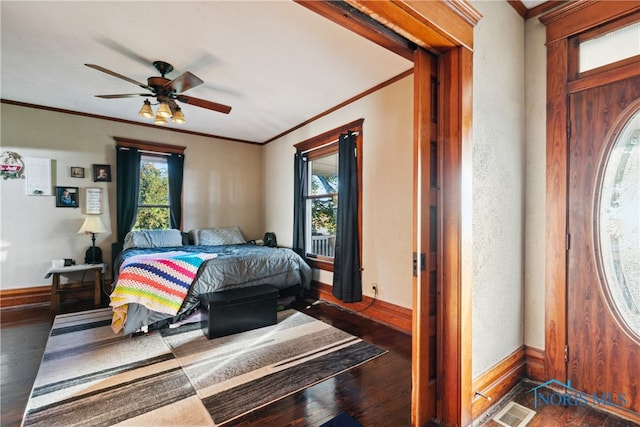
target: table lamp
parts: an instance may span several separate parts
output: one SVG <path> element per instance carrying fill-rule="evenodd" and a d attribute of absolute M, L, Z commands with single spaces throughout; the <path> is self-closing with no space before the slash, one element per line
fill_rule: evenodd
<path fill-rule="evenodd" d="M 92 236 L 92 246 L 87 251 L 85 257 L 85 264 L 97 264 L 102 263 L 102 253 L 100 248 L 95 246 L 95 234 L 109 232 L 109 230 L 104 223 L 99 215 L 87 215 L 84 222 L 78 233 L 91 234 Z"/>

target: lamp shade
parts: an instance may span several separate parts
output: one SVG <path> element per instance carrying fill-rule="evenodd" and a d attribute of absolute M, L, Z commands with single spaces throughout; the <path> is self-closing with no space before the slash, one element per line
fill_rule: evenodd
<path fill-rule="evenodd" d="M 139 111 L 139 115 L 146 118 L 154 118 L 154 115 L 149 100 L 145 100 L 143 106 Z"/>
<path fill-rule="evenodd" d="M 168 118 L 172 116 L 172 114 L 171 110 L 167 101 L 161 101 L 157 112 L 157 115 L 165 118 Z"/>
<path fill-rule="evenodd" d="M 155 118 L 154 123 L 158 125 L 164 125 L 168 124 L 168 122 L 167 118 L 162 116 L 159 113 Z"/>
<path fill-rule="evenodd" d="M 83 224 L 78 233 L 90 234 L 92 233 L 96 234 L 105 233 L 110 231 L 108 227 L 104 223 L 99 215 L 87 215 Z"/>
<path fill-rule="evenodd" d="M 177 123 L 182 124 L 186 122 L 184 115 L 181 110 L 180 107 L 176 107 L 175 110 L 175 111 L 172 117 L 173 121 Z"/>

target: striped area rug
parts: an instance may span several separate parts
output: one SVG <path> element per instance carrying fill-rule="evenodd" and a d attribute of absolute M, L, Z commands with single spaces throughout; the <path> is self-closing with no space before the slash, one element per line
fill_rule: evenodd
<path fill-rule="evenodd" d="M 56 316 L 23 419 L 23 426 L 191 426 L 222 425 L 246 413 L 340 373 L 386 352 L 360 339 L 295 310 L 279 312 L 276 325 L 211 340 L 207 340 L 197 323 L 152 334 L 134 337 L 115 335 L 110 327 L 112 311 L 108 308 Z"/>

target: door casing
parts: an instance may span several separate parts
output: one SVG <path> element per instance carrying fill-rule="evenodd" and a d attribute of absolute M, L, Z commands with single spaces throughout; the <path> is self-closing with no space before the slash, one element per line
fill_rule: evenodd
<path fill-rule="evenodd" d="M 568 149 L 568 112 L 567 95 L 572 91 L 628 77 L 637 73 L 640 60 L 636 59 L 614 70 L 609 69 L 599 75 L 595 74 L 584 80 L 575 80 L 570 72 L 571 50 L 569 44 L 569 37 L 617 20 L 624 22 L 640 14 L 640 5 L 636 2 L 610 1 L 604 2 L 572 2 L 558 8 L 542 17 L 541 22 L 546 26 L 547 42 L 547 103 L 546 150 L 545 266 L 545 379 L 566 378 L 565 347 L 567 340 L 567 307 L 566 268 L 568 177 L 567 163 Z M 620 415 L 627 417 L 639 416 L 620 410 Z"/>
<path fill-rule="evenodd" d="M 357 9 L 438 58 L 438 129 L 432 129 L 429 116 L 421 115 L 419 99 L 414 102 L 414 153 L 435 133 L 439 153 L 440 179 L 439 259 L 442 293 L 438 308 L 441 321 L 438 327 L 438 336 L 447 338 L 439 341 L 438 355 L 442 358 L 442 371 L 438 373 L 437 418 L 446 426 L 465 426 L 471 424 L 472 376 L 471 363 L 472 351 L 471 306 L 472 300 L 471 223 L 472 77 L 473 28 L 482 16 L 464 0 L 419 2 L 408 0 L 389 1 L 347 0 L 343 3 Z M 330 1 L 296 0 L 300 4 L 388 49 L 407 57 L 407 47 L 380 33 L 377 27 L 356 19 Z M 424 426 L 430 421 L 427 393 L 428 365 L 412 362 L 413 379 L 412 402 L 412 426 Z M 414 170 L 419 172 L 414 174 L 414 214 L 420 219 L 419 210 L 430 205 L 419 193 L 419 186 L 429 182 L 430 164 L 423 158 L 414 158 Z M 413 302 L 413 332 L 428 328 L 429 316 L 419 302 L 428 290 L 418 275 L 413 284 L 417 296 Z M 414 65 L 414 87 L 427 89 L 431 84 L 430 67 Z M 414 223 L 414 235 L 422 236 L 414 242 L 414 252 L 420 253 L 429 243 L 420 232 L 423 227 L 429 227 L 422 219 Z M 414 346 L 411 357 L 415 361 L 421 359 L 427 348 Z"/>

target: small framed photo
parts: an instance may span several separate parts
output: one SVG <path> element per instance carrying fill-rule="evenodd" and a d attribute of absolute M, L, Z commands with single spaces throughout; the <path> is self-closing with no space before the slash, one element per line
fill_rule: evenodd
<path fill-rule="evenodd" d="M 79 208 L 79 196 L 78 187 L 64 187 L 56 186 L 56 207 L 64 207 Z"/>
<path fill-rule="evenodd" d="M 111 182 L 111 169 L 110 165 L 98 164 L 93 164 L 93 178 L 94 182 Z"/>
<path fill-rule="evenodd" d="M 86 214 L 102 214 L 102 200 L 103 188 L 87 188 L 86 191 L 85 204 L 86 202 Z"/>
<path fill-rule="evenodd" d="M 78 178 L 84 178 L 85 176 L 85 168 L 81 167 L 71 167 L 71 174 L 70 172 L 71 177 Z"/>

